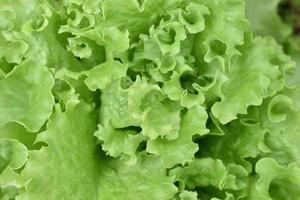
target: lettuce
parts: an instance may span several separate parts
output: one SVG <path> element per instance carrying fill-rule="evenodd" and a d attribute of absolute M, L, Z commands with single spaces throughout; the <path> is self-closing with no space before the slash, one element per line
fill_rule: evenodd
<path fill-rule="evenodd" d="M 234 200 L 242 199 L 253 200 L 291 200 L 300 198 L 300 132 L 299 37 L 295 31 L 295 18 L 276 10 L 279 4 L 281 9 L 286 1 L 274 0 L 270 1 L 214 0 L 66 0 L 57 1 L 43 0 L 0 0 L 0 200 L 54 200 L 58 199 L 117 200 Z M 293 0 L 293 6 L 299 6 L 299 1 Z"/>
<path fill-rule="evenodd" d="M 300 62 L 298 54 L 300 53 L 299 45 L 300 43 L 299 30 L 299 10 L 300 2 L 297 0 L 286 0 L 258 1 L 254 1 L 246 0 L 246 10 L 247 18 L 249 21 L 251 30 L 258 35 L 267 36 L 271 36 L 275 38 L 278 42 L 282 44 L 286 53 L 292 56 L 292 57 L 296 62 L 296 68 L 295 72 L 289 75 L 286 81 L 288 85 L 299 84 Z"/>

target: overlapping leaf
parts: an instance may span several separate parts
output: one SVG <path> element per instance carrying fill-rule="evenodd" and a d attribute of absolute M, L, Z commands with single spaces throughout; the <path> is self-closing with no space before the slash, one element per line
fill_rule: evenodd
<path fill-rule="evenodd" d="M 0 0 L 0 199 L 34 200 L 39 199 L 51 200 L 59 199 L 118 200 L 194 200 L 198 199 L 225 200 L 245 199 L 290 200 L 299 198 L 299 167 L 300 119 L 299 67 L 285 53 L 291 54 L 298 63 L 299 44 L 294 25 L 294 17 L 289 14 L 277 14 L 277 5 L 283 6 L 280 1 L 206 0 L 67 0 L 60 1 L 39 0 Z M 283 44 L 283 49 L 270 37 L 256 37 L 251 31 L 263 35 L 270 35 Z M 291 1 L 293 7 L 299 5 L 298 0 Z"/>

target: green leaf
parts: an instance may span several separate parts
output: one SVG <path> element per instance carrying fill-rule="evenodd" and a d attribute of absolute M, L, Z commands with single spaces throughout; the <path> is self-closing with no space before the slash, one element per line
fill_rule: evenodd
<path fill-rule="evenodd" d="M 222 162 L 221 160 L 214 160 L 210 158 L 204 158 L 200 159 L 196 159 L 192 162 L 186 167 L 180 168 L 175 168 L 171 173 L 176 175 L 176 179 L 183 181 L 188 189 L 194 189 L 197 187 L 203 187 L 208 186 L 210 185 L 215 187 L 221 189 L 223 188 L 224 182 L 226 175 L 226 168 Z"/>
<path fill-rule="evenodd" d="M 241 49 L 242 56 L 237 57 L 232 61 L 232 65 L 230 69 L 229 80 L 225 81 L 222 88 L 223 95 L 221 97 L 221 101 L 214 104 L 212 108 L 212 113 L 224 124 L 229 122 L 237 118 L 237 114 L 247 114 L 247 108 L 251 105 L 261 105 L 263 98 L 270 96 L 283 89 L 284 85 L 283 79 L 280 70 L 284 65 L 284 63 L 278 66 L 273 60 L 277 56 L 281 56 L 282 52 L 271 49 L 272 48 L 279 48 L 275 42 L 269 38 L 267 39 L 256 38 L 253 42 L 250 42 Z"/>
<path fill-rule="evenodd" d="M 152 25 L 160 21 L 160 16 L 166 13 L 169 9 L 174 8 L 180 4 L 182 0 L 173 0 L 169 1 L 159 0 L 148 0 L 143 3 L 140 6 L 139 1 L 133 0 L 127 0 L 121 2 L 117 0 L 104 0 L 103 2 L 102 11 L 105 18 L 104 20 L 105 26 L 113 26 L 117 25 L 122 28 L 126 27 L 129 31 L 130 35 L 130 39 L 136 39 L 140 33 L 146 33 L 151 26 Z"/>
<path fill-rule="evenodd" d="M 224 68 L 225 62 L 229 62 L 231 56 L 238 54 L 236 46 L 243 44 L 244 40 L 244 32 L 248 29 L 245 18 L 244 7 L 244 2 L 240 0 L 229 1 L 215 0 L 214 1 L 208 0 L 198 0 L 197 2 L 201 3 L 208 8 L 210 12 L 210 16 L 205 16 L 205 27 L 204 32 L 196 36 L 196 41 L 195 52 L 199 60 L 203 60 L 208 63 L 212 62 L 215 58 Z"/>
<path fill-rule="evenodd" d="M 3 40 L 5 41 L 5 40 L 0 37 L 1 39 L 2 45 L 0 42 L 0 58 L 3 56 L 8 62 L 13 63 L 21 63 L 23 54 L 27 51 L 28 47 L 28 46 L 25 42 L 21 41 L 17 41 L 8 42 L 4 43 Z"/>
<path fill-rule="evenodd" d="M 99 188 L 100 196 L 99 200 L 105 200 L 109 199 L 114 200 L 124 200 L 122 199 L 131 200 L 141 199 L 150 200 L 157 199 L 166 200 L 170 199 L 177 193 L 177 188 L 173 184 L 174 178 L 166 176 L 166 172 L 160 161 L 155 156 L 151 156 L 142 154 L 138 156 L 138 160 L 136 164 L 132 166 L 127 166 L 119 162 L 115 162 L 111 168 L 105 168 L 101 170 L 100 175 L 101 173 L 100 190 Z"/>
<path fill-rule="evenodd" d="M 173 70 L 171 77 L 170 75 L 170 80 L 169 80 L 165 82 L 164 83 L 163 89 L 165 93 L 166 93 L 171 100 L 180 100 L 186 92 L 182 87 L 181 84 L 180 79 L 183 74 L 188 73 L 192 71 L 191 67 L 187 65 L 184 63 L 179 63 L 182 62 L 182 58 L 178 58 L 179 66 L 177 70 Z"/>
<path fill-rule="evenodd" d="M 246 1 L 240 0 L 64 0 L 57 1 L 36 0 L 0 0 L 0 200 L 52 200 L 56 199 L 103 200 L 287 200 L 299 199 L 300 133 L 299 44 L 297 33 L 297 0 Z M 253 34 L 272 35 L 268 37 L 254 37 Z M 281 43 L 283 47 L 277 44 L 274 39 Z"/>
<path fill-rule="evenodd" d="M 151 27 L 150 30 L 150 37 L 154 39 L 157 43 L 163 55 L 167 54 L 167 53 L 171 55 L 171 56 L 175 55 L 180 52 L 180 42 L 186 38 L 186 36 L 184 28 L 180 23 L 176 22 L 161 21 L 161 22 L 157 28 Z"/>
<path fill-rule="evenodd" d="M 93 133 L 96 128 L 95 114 L 90 106 L 84 103 L 81 103 L 76 106 L 70 107 L 63 113 L 57 105 L 55 111 L 51 117 L 51 121 L 47 125 L 47 131 L 38 134 L 37 141 L 46 143 L 48 145 L 39 150 L 30 151 L 28 160 L 24 169 L 21 174 L 22 178 L 26 183 L 26 192 L 21 194 L 18 199 L 55 199 L 59 198 L 70 199 L 97 199 L 99 195 L 99 177 L 100 157 L 96 152 L 96 142 Z"/>
<path fill-rule="evenodd" d="M 113 82 L 104 89 L 101 98 L 102 105 L 100 112 L 100 118 L 103 124 L 111 123 L 114 128 L 122 128 L 130 126 L 140 126 L 141 122 L 142 113 L 142 109 L 140 107 L 142 103 L 142 100 L 146 94 L 153 90 L 159 90 L 157 85 L 153 85 L 148 83 L 144 80 L 137 78 L 134 84 L 133 84 L 127 89 L 123 89 L 119 80 Z"/>
<path fill-rule="evenodd" d="M 104 29 L 102 39 L 104 44 L 108 50 L 123 51 L 127 50 L 129 47 L 129 33 L 128 31 L 124 32 L 120 31 L 117 27 L 110 27 L 106 29 Z"/>
<path fill-rule="evenodd" d="M 72 52 L 74 55 L 80 58 L 89 58 L 91 56 L 92 52 L 92 50 L 87 42 L 81 38 L 80 37 L 77 37 L 73 38 L 68 38 L 68 42 L 69 42 L 68 46 L 68 50 Z"/>
<path fill-rule="evenodd" d="M 209 9 L 206 6 L 192 2 L 189 4 L 188 4 L 185 10 L 179 10 L 179 20 L 186 28 L 190 33 L 197 33 L 203 31 L 205 27 L 205 21 L 204 17 L 205 15 L 209 15 L 210 13 Z"/>
<path fill-rule="evenodd" d="M 46 142 L 47 146 L 38 151 L 31 151 L 29 160 L 22 174 L 23 179 L 30 180 L 26 185 L 27 191 L 20 196 L 21 199 L 29 199 L 42 197 L 48 199 L 64 197 L 66 199 L 82 198 L 97 199 L 106 199 L 109 197 L 116 199 L 123 199 L 124 195 L 128 195 L 128 199 L 136 199 L 140 198 L 147 199 L 170 199 L 176 192 L 176 188 L 171 177 L 167 177 L 164 169 L 160 167 L 160 161 L 152 156 L 140 156 L 134 168 L 118 161 L 110 161 L 115 164 L 110 168 L 110 162 L 104 160 L 100 160 L 101 154 L 96 152 L 96 142 L 92 135 L 95 128 L 95 112 L 91 112 L 91 107 L 82 102 L 74 108 L 69 108 L 66 112 L 62 113 L 59 108 L 55 110 L 48 125 L 48 131 L 41 133 L 36 140 Z M 73 185 L 71 186 L 61 187 L 64 182 Z M 75 152 L 72 157 L 67 156 L 69 151 Z M 52 161 L 44 163 L 45 159 Z M 121 187 L 111 187 L 113 184 Z M 56 186 L 58 189 L 53 191 Z M 43 174 L 48 173 L 46 177 Z M 142 179 L 147 176 L 147 179 Z M 136 173 L 138 170 L 140 174 Z"/>
<path fill-rule="evenodd" d="M 103 106 L 100 111 L 100 118 L 101 124 L 98 125 L 98 130 L 95 135 L 103 144 L 103 150 L 107 151 L 107 154 L 115 157 L 120 156 L 128 161 L 128 156 L 130 162 L 134 162 L 136 158 L 135 154 L 138 146 L 142 141 L 146 139 L 145 134 L 141 132 L 143 127 L 142 122 L 143 109 L 141 107 L 143 103 L 143 99 L 149 100 L 146 95 L 152 91 L 157 91 L 160 95 L 158 86 L 147 83 L 145 80 L 137 79 L 128 89 L 122 89 L 119 81 L 114 81 L 103 90 L 103 94 L 101 96 L 101 102 Z"/>
<path fill-rule="evenodd" d="M 102 141 L 102 149 L 107 152 L 107 155 L 109 155 L 113 157 L 117 157 L 120 156 L 124 159 L 128 160 L 129 163 L 135 163 L 137 158 L 136 157 L 136 152 L 139 145 L 145 138 L 142 134 L 137 131 L 133 129 L 130 129 L 130 127 L 121 129 L 114 129 L 113 127 L 109 126 L 103 127 L 102 125 L 98 125 L 98 129 L 95 133 L 94 135 L 101 141 Z"/>
<path fill-rule="evenodd" d="M 197 200 L 197 192 L 187 191 L 183 191 L 179 194 L 180 200 Z"/>
<path fill-rule="evenodd" d="M 10 139 L 1 139 L 2 141 L 6 141 L 5 140 L 10 143 L 10 147 L 12 154 L 11 153 L 11 158 L 12 158 L 9 164 L 9 167 L 12 169 L 18 169 L 22 167 L 25 163 L 27 159 L 28 155 L 28 151 L 26 147 L 22 144 L 16 140 Z"/>
<path fill-rule="evenodd" d="M 292 162 L 295 162 L 300 165 L 300 161 L 298 156 L 300 152 L 298 147 L 299 139 L 300 127 L 298 122 L 300 118 L 299 112 L 300 108 L 299 100 L 299 87 L 295 87 L 293 88 L 287 88 L 282 91 L 277 95 L 265 102 L 260 111 L 261 115 L 261 119 L 262 123 L 266 130 L 265 140 L 264 141 L 266 145 L 270 150 L 270 152 L 268 152 L 268 156 L 274 158 L 279 163 L 285 165 Z"/>
<path fill-rule="evenodd" d="M 290 35 L 292 31 L 291 27 L 284 23 L 278 13 L 278 6 L 281 1 L 279 0 L 246 0 L 246 16 L 250 23 L 250 28 L 251 26 L 252 31 L 259 35 L 266 36 L 272 36 L 279 41 L 283 41 L 286 37 Z"/>
<path fill-rule="evenodd" d="M 3 199 L 15 199 L 16 197 L 19 193 L 19 192 L 18 188 L 14 185 L 5 185 L 7 186 L 2 186 L 0 189 L 0 198 Z"/>
<path fill-rule="evenodd" d="M 256 165 L 256 172 L 260 178 L 255 186 L 254 194 L 253 194 L 255 198 L 264 199 L 274 200 L 285 199 L 298 199 L 300 196 L 299 190 L 300 186 L 300 169 L 296 165 L 292 163 L 285 167 L 278 164 L 275 160 L 269 158 L 265 158 L 258 161 Z"/>
<path fill-rule="evenodd" d="M 6 124 L 3 128 L 0 129 L 0 138 L 12 139 L 17 140 L 21 143 L 25 145 L 27 148 L 31 148 L 35 140 L 37 134 L 26 131 L 25 127 L 18 123 L 14 122 L 15 123 L 10 123 Z"/>
<path fill-rule="evenodd" d="M 89 88 L 90 89 L 94 91 L 97 89 L 104 89 L 107 85 L 113 81 L 121 78 L 126 76 L 127 66 L 124 65 L 116 61 L 108 61 L 97 66 L 86 72 L 85 73 L 87 76 L 85 83 Z"/>
<path fill-rule="evenodd" d="M 153 153 L 161 156 L 162 161 L 166 167 L 171 167 L 177 164 L 183 164 L 191 161 L 194 159 L 194 155 L 199 149 L 198 145 L 193 142 L 191 138 L 195 135 L 199 135 L 201 136 L 209 133 L 205 126 L 207 118 L 206 112 L 204 108 L 200 106 L 195 106 L 188 109 L 187 113 L 183 115 L 180 125 L 180 130 L 177 138 L 172 140 L 162 138 L 158 138 L 154 140 L 149 140 L 147 143 L 147 152 Z"/>
<path fill-rule="evenodd" d="M 15 197 L 19 194 L 19 190 L 22 186 L 22 184 L 20 180 L 19 179 L 19 175 L 15 173 L 16 172 L 12 170 L 17 170 L 24 166 L 24 165 L 27 160 L 28 155 L 28 151 L 26 147 L 22 144 L 16 140 L 12 139 L 2 139 L 0 136 L 0 198 L 3 199 L 15 199 Z"/>
<path fill-rule="evenodd" d="M 289 55 L 291 55 L 293 59 L 296 63 L 296 67 L 294 71 L 292 73 L 288 74 L 286 79 L 287 85 L 299 85 L 300 83 L 299 79 L 300 73 L 300 57 L 298 56 L 300 51 L 300 38 L 298 37 L 291 37 L 293 38 L 289 38 L 284 45 L 284 47 Z"/>
<path fill-rule="evenodd" d="M 13 122 L 15 121 L 25 126 L 28 131 L 38 131 L 51 114 L 54 101 L 51 91 L 54 84 L 54 79 L 48 70 L 43 66 L 31 61 L 26 61 L 17 66 L 2 80 L 0 80 L 0 110 L 2 114 L 0 117 L 0 127 L 2 127 L 9 122 Z"/>
<path fill-rule="evenodd" d="M 141 127 L 144 130 L 141 132 L 151 140 L 153 140 L 160 136 L 160 137 L 165 138 L 170 140 L 175 139 L 178 137 L 178 133 L 180 128 L 180 111 L 174 103 L 168 100 L 166 101 L 160 102 L 158 101 L 153 104 L 149 107 L 146 107 L 141 120 L 142 120 Z M 149 98 L 147 95 L 145 98 Z M 163 115 L 160 114 L 163 113 Z"/>
<path fill-rule="evenodd" d="M 2 173 L 2 172 L 9 164 L 12 160 L 12 153 L 11 144 L 9 140 L 6 140 L 0 139 L 0 153 L 1 151 L 0 158 L 1 163 L 0 168 L 0 173 Z"/>

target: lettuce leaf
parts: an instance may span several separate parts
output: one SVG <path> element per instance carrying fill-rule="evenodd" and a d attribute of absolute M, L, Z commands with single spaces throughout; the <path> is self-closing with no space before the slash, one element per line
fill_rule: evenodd
<path fill-rule="evenodd" d="M 63 0 L 59 1 L 43 0 L 0 0 L 0 200 L 68 199 L 107 200 L 257 200 L 292 200 L 300 198 L 300 133 L 299 36 L 297 32 L 298 0 L 252 0 Z"/>

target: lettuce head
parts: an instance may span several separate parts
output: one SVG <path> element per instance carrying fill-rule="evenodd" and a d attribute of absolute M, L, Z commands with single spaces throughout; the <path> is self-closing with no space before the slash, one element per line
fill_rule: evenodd
<path fill-rule="evenodd" d="M 280 0 L 265 1 L 245 0 L 0 0 L 0 200 L 257 200 L 300 200 L 300 81 L 299 68 L 294 60 L 299 61 L 299 42 L 293 31 L 291 22 L 282 20 L 276 9 Z"/>

